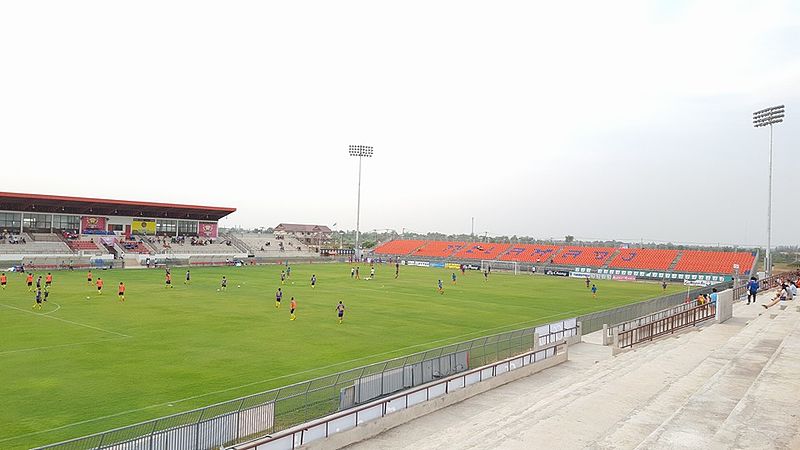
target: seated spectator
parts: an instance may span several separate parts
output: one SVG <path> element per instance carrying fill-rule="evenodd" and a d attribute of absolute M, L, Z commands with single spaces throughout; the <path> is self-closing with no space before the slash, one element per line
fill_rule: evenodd
<path fill-rule="evenodd" d="M 787 301 L 788 294 L 786 286 L 782 286 L 776 294 L 773 300 L 768 304 L 761 305 L 766 309 L 767 309 L 781 302 Z"/>

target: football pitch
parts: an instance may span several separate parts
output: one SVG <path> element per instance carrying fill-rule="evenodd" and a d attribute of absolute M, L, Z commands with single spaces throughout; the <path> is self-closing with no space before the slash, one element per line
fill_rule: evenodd
<path fill-rule="evenodd" d="M 219 402 L 385 359 L 482 336 L 554 321 L 664 295 L 660 284 L 595 280 L 599 291 L 595 300 L 582 280 L 492 272 L 487 282 L 480 272 L 457 273 L 457 284 L 451 284 L 451 270 L 401 266 L 399 279 L 394 278 L 394 265 L 376 265 L 376 278 L 367 281 L 369 266 L 361 264 L 361 280 L 350 279 L 350 264 L 293 264 L 290 278 L 281 286 L 279 274 L 283 266 L 192 268 L 191 284 L 184 284 L 185 268 L 173 268 L 173 289 L 165 288 L 163 269 L 94 271 L 105 282 L 104 293 L 98 296 L 95 287 L 86 284 L 86 271 L 56 272 L 48 301 L 41 310 L 33 310 L 34 295 L 28 291 L 23 274 L 8 273 L 9 284 L 0 297 L 0 448 L 15 449 L 51 443 Z M 338 325 L 335 308 L 340 299 L 347 306 L 343 323 Z M 297 320 L 289 320 L 289 300 L 293 296 L 298 300 Z M 117 286 L 123 280 L 127 286 L 125 303 L 118 301 Z M 280 286 L 285 293 L 280 310 L 274 307 L 275 292 Z M 218 291 L 222 275 L 229 279 L 227 291 Z M 437 280 L 444 282 L 444 295 L 437 293 Z M 673 285 L 665 293 L 681 292 L 683 286 Z M 319 278 L 313 290 L 309 281 L 313 273 Z"/>

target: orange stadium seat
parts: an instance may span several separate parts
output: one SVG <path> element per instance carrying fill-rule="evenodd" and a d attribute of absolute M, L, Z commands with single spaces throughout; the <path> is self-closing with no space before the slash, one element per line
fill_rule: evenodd
<path fill-rule="evenodd" d="M 682 272 L 713 273 L 728 274 L 733 274 L 733 264 L 739 264 L 741 274 L 745 275 L 749 274 L 754 262 L 755 256 L 749 252 L 716 252 L 708 251 L 686 250 L 682 254 L 675 268 L 675 271 Z"/>
<path fill-rule="evenodd" d="M 549 245 L 516 244 L 510 246 L 509 250 L 498 259 L 505 261 L 512 261 L 534 263 L 540 262 L 542 263 L 546 263 L 557 254 L 560 247 L 561 246 Z"/>
<path fill-rule="evenodd" d="M 68 240 L 67 243 L 70 248 L 75 251 L 82 250 L 97 250 L 99 249 L 96 244 L 92 241 L 72 240 Z"/>
<path fill-rule="evenodd" d="M 466 244 L 465 242 L 439 241 L 430 241 L 412 253 L 410 256 L 418 256 L 433 257 L 446 258 L 461 250 Z"/>
<path fill-rule="evenodd" d="M 655 270 L 667 270 L 671 265 L 677 256 L 679 252 L 678 250 L 652 249 L 632 249 L 621 249 L 609 264 L 610 268 L 648 269 Z"/>
<path fill-rule="evenodd" d="M 407 255 L 418 248 L 425 243 L 425 241 L 419 240 L 394 240 L 378 246 L 375 250 L 375 253 L 379 254 L 394 255 Z"/>
<path fill-rule="evenodd" d="M 463 248 L 454 255 L 454 258 L 469 259 L 484 259 L 488 260 L 495 259 L 502 253 L 509 248 L 512 244 L 486 243 L 467 243 Z"/>
<path fill-rule="evenodd" d="M 553 258 L 555 264 L 569 266 L 577 266 L 600 267 L 610 258 L 616 249 L 608 247 L 576 247 L 564 247 L 559 254 Z"/>

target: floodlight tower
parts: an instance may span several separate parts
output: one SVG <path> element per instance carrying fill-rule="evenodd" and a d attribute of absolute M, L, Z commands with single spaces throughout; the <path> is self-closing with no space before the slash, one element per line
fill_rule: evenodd
<path fill-rule="evenodd" d="M 361 177 L 362 157 L 371 158 L 373 154 L 373 147 L 369 146 L 355 145 L 349 145 L 349 152 L 350 156 L 357 157 L 359 161 L 358 178 L 357 216 L 356 238 L 355 249 L 355 255 L 357 260 L 361 260 L 360 237 L 360 201 Z"/>
<path fill-rule="evenodd" d="M 760 110 L 753 113 L 753 123 L 755 128 L 763 127 L 768 125 L 770 130 L 769 147 L 769 176 L 768 197 L 767 226 L 767 243 L 765 259 L 765 271 L 767 276 L 770 276 L 772 271 L 771 246 L 772 196 L 773 138 L 773 125 L 779 123 L 783 122 L 784 112 L 784 105 L 780 105 Z"/>

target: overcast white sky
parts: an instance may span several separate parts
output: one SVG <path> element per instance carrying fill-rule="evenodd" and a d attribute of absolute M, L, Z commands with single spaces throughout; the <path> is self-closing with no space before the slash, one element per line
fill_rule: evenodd
<path fill-rule="evenodd" d="M 780 1 L 451 2 L 301 2 L 105 1 L 5 1 L 0 4 L 0 190 L 229 206 L 240 209 L 222 225 L 272 226 L 280 222 L 337 224 L 337 228 L 355 228 L 357 161 L 347 155 L 348 144 L 373 145 L 376 156 L 363 164 L 362 230 L 390 228 L 419 231 L 468 232 L 474 215 L 477 233 L 657 240 L 705 243 L 764 243 L 766 232 L 768 130 L 751 127 L 751 112 L 775 104 L 786 104 L 787 121 L 775 128 L 774 242 L 799 243 L 797 206 L 800 88 L 800 2 Z"/>

